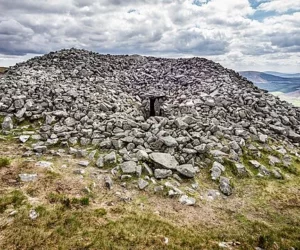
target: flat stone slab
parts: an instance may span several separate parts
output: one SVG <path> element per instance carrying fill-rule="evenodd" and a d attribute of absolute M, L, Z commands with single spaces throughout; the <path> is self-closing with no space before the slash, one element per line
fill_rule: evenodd
<path fill-rule="evenodd" d="M 30 135 L 21 135 L 19 138 L 20 142 L 24 143 L 27 142 L 30 137 Z"/>
<path fill-rule="evenodd" d="M 139 179 L 138 184 L 139 189 L 142 190 L 146 188 L 149 184 L 149 182 L 148 182 L 143 179 Z"/>
<path fill-rule="evenodd" d="M 164 179 L 170 177 L 172 175 L 172 171 L 171 170 L 163 169 L 155 169 L 154 174 L 155 178 L 158 179 Z"/>
<path fill-rule="evenodd" d="M 85 167 L 86 167 L 91 163 L 88 161 L 83 161 L 85 160 L 78 162 L 78 165 Z"/>
<path fill-rule="evenodd" d="M 187 195 L 183 195 L 179 198 L 179 202 L 183 205 L 191 206 L 195 205 L 196 201 L 195 198 L 191 197 L 188 197 Z"/>
<path fill-rule="evenodd" d="M 137 169 L 137 165 L 136 162 L 132 161 L 129 161 L 122 163 L 120 166 L 123 173 L 127 174 L 131 174 L 136 173 Z"/>
<path fill-rule="evenodd" d="M 35 166 L 45 168 L 49 168 L 54 164 L 52 162 L 44 161 L 40 161 L 36 163 Z"/>
<path fill-rule="evenodd" d="M 149 155 L 150 160 L 158 167 L 168 169 L 174 170 L 172 169 L 177 169 L 177 168 L 179 164 L 175 158 L 175 157 L 170 154 L 166 153 L 153 153 Z"/>
<path fill-rule="evenodd" d="M 29 174 L 25 173 L 23 174 L 19 174 L 20 180 L 23 182 L 28 182 L 35 181 L 37 178 L 37 174 Z"/>

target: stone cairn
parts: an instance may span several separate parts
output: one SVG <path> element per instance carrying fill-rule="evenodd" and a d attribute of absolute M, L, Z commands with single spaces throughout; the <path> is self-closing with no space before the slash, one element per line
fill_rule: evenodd
<path fill-rule="evenodd" d="M 280 142 L 280 148 L 270 148 L 285 153 L 287 146 L 295 156 L 300 140 L 299 109 L 258 88 L 237 73 L 205 58 L 171 59 L 147 57 L 137 55 L 127 56 L 103 55 L 85 50 L 69 49 L 47 54 L 10 67 L 0 79 L 0 115 L 2 119 L 2 130 L 4 134 L 12 133 L 14 126 L 25 121 L 34 123 L 38 121 L 40 125 L 33 134 L 19 135 L 22 142 L 32 139 L 32 152 L 45 153 L 54 145 L 67 148 L 71 154 L 79 155 L 83 147 L 92 145 L 109 154 L 100 156 L 95 162 L 98 167 L 102 167 L 109 163 L 123 174 L 129 174 L 145 172 L 147 176 L 154 176 L 157 180 L 175 176 L 178 180 L 183 177 L 192 178 L 205 166 L 211 166 L 211 175 L 213 180 L 219 181 L 221 191 L 229 196 L 232 192 L 229 178 L 225 176 L 226 168 L 224 161 L 231 160 L 238 174 L 249 173 L 242 160 L 245 151 L 250 151 L 259 159 L 261 149 L 270 149 L 269 143 Z M 274 175 L 281 179 L 282 173 L 277 168 L 268 169 L 257 161 L 252 162 L 258 170 L 260 175 Z M 145 188 L 147 181 L 139 179 L 139 188 Z"/>

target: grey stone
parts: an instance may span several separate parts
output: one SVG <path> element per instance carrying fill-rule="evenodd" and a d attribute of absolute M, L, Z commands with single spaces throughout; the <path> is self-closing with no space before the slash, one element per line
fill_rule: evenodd
<path fill-rule="evenodd" d="M 107 175 L 107 176 L 104 177 L 105 186 L 109 189 L 112 189 L 113 186 L 113 182 L 111 177 Z"/>
<path fill-rule="evenodd" d="M 224 195 L 229 196 L 232 194 L 232 188 L 230 184 L 230 180 L 228 178 L 221 176 L 219 182 L 219 188 L 220 190 Z"/>
<path fill-rule="evenodd" d="M 229 155 L 219 150 L 212 150 L 211 149 L 210 154 L 215 157 L 221 157 Z"/>
<path fill-rule="evenodd" d="M 39 216 L 39 214 L 33 209 L 32 208 L 29 212 L 29 218 L 32 220 L 36 220 Z"/>
<path fill-rule="evenodd" d="M 35 181 L 37 178 L 37 174 L 29 174 L 25 173 L 23 174 L 19 174 L 20 180 L 24 182 L 28 182 Z"/>
<path fill-rule="evenodd" d="M 165 137 L 161 137 L 160 140 L 168 147 L 177 147 L 178 145 L 177 141 L 172 137 L 171 136 L 167 136 Z"/>
<path fill-rule="evenodd" d="M 207 145 L 205 144 L 200 144 L 202 145 L 197 146 L 194 148 L 197 152 L 202 154 L 207 152 L 208 150 Z"/>
<path fill-rule="evenodd" d="M 84 161 L 80 161 L 79 160 L 78 165 L 85 167 L 86 167 L 91 163 L 89 161 L 83 160 Z"/>
<path fill-rule="evenodd" d="M 2 124 L 2 130 L 7 131 L 9 131 L 13 129 L 13 122 L 11 118 L 12 117 L 6 116 L 3 121 Z"/>
<path fill-rule="evenodd" d="M 147 165 L 149 164 L 143 163 L 142 164 L 142 165 L 145 171 L 146 175 L 153 176 L 153 172 L 152 169 Z"/>
<path fill-rule="evenodd" d="M 185 165 L 181 165 L 177 167 L 177 171 L 184 176 L 189 178 L 193 178 L 195 176 L 196 172 L 195 167 L 194 169 L 193 165 L 189 164 L 183 164 Z"/>
<path fill-rule="evenodd" d="M 249 163 L 254 167 L 258 169 L 261 165 L 258 161 L 254 160 L 250 160 Z"/>
<path fill-rule="evenodd" d="M 197 154 L 197 151 L 195 149 L 187 148 L 183 148 L 182 151 L 183 153 L 190 154 Z"/>
<path fill-rule="evenodd" d="M 21 135 L 19 138 L 20 142 L 24 143 L 28 141 L 30 137 L 30 135 Z"/>
<path fill-rule="evenodd" d="M 282 134 L 286 133 L 286 128 L 282 127 L 269 124 L 269 127 L 278 134 Z"/>
<path fill-rule="evenodd" d="M 281 162 L 282 161 L 278 158 L 274 156 L 270 155 L 268 156 L 269 162 L 269 164 L 273 166 L 277 165 L 275 164 L 280 164 Z"/>
<path fill-rule="evenodd" d="M 140 190 L 142 190 L 146 188 L 149 184 L 149 182 L 148 182 L 143 179 L 139 179 L 138 182 L 138 186 Z"/>
<path fill-rule="evenodd" d="M 160 186 L 156 186 L 154 187 L 154 191 L 155 193 L 160 192 L 164 190 L 164 188 L 161 184 Z"/>
<path fill-rule="evenodd" d="M 142 174 L 142 166 L 141 165 L 137 165 L 136 169 L 136 173 L 139 178 Z"/>
<path fill-rule="evenodd" d="M 49 168 L 54 164 L 52 162 L 44 161 L 40 161 L 36 163 L 35 166 L 43 168 Z"/>
<path fill-rule="evenodd" d="M 186 116 L 182 118 L 182 121 L 187 124 L 189 125 L 197 123 L 197 119 L 194 118 L 190 116 Z"/>
<path fill-rule="evenodd" d="M 155 169 L 154 171 L 154 175 L 156 179 L 164 179 L 169 177 L 172 176 L 172 171 L 168 169 Z"/>
<path fill-rule="evenodd" d="M 239 163 L 235 163 L 235 167 L 238 175 L 240 175 L 244 176 L 248 175 L 248 172 L 246 168 L 243 164 Z"/>
<path fill-rule="evenodd" d="M 112 147 L 112 143 L 110 139 L 107 139 L 103 141 L 99 144 L 100 148 L 110 149 Z"/>
<path fill-rule="evenodd" d="M 188 197 L 187 195 L 183 195 L 179 198 L 179 202 L 183 205 L 191 206 L 195 205 L 196 201 L 195 198 L 191 197 Z"/>
<path fill-rule="evenodd" d="M 117 163 L 117 159 L 116 154 L 114 151 L 110 153 L 105 156 L 104 157 L 104 163 L 111 163 L 109 164 L 113 163 Z"/>
<path fill-rule="evenodd" d="M 176 169 L 179 164 L 178 163 L 174 156 L 171 155 L 166 153 L 151 153 L 149 156 L 150 160 L 157 166 L 155 167 L 160 167 L 168 169 Z"/>
<path fill-rule="evenodd" d="M 263 143 L 266 143 L 268 138 L 268 136 L 263 134 L 259 134 L 259 141 Z"/>
<path fill-rule="evenodd" d="M 120 165 L 120 167 L 122 171 L 122 173 L 127 174 L 132 174 L 136 173 L 137 167 L 137 166 L 136 162 L 132 161 L 127 161 L 129 162 L 125 162 Z"/>
<path fill-rule="evenodd" d="M 177 118 L 175 121 L 175 125 L 180 129 L 186 129 L 188 126 L 188 124 L 183 121 L 182 118 Z"/>
<path fill-rule="evenodd" d="M 66 126 L 71 127 L 72 127 L 76 124 L 76 120 L 74 118 L 68 117 L 65 121 Z"/>
<path fill-rule="evenodd" d="M 264 176 L 269 176 L 270 174 L 270 170 L 268 170 L 265 166 L 261 165 L 260 165 L 259 169 L 259 173 Z"/>
<path fill-rule="evenodd" d="M 225 171 L 225 167 L 221 164 L 217 162 L 214 162 L 212 168 L 210 169 L 211 175 L 212 180 L 216 180 L 221 176 L 222 172 L 223 172 Z"/>
<path fill-rule="evenodd" d="M 273 176 L 277 179 L 283 179 L 283 176 L 281 172 L 279 172 L 281 171 L 277 169 L 273 169 L 271 172 Z"/>
<path fill-rule="evenodd" d="M 299 143 L 300 141 L 300 135 L 296 133 L 292 130 L 290 130 L 288 134 L 288 138 L 289 138 L 294 142 L 295 142 Z"/>
<path fill-rule="evenodd" d="M 88 159 L 92 161 L 94 161 L 96 153 L 97 153 L 97 150 L 95 150 L 91 151 L 88 155 Z"/>
<path fill-rule="evenodd" d="M 136 154 L 137 159 L 141 161 L 146 161 L 150 158 L 149 157 L 146 151 L 143 150 L 139 150 Z"/>
<path fill-rule="evenodd" d="M 33 151 L 37 152 L 38 153 L 45 153 L 47 150 L 47 146 L 41 146 L 37 145 L 39 146 L 34 146 Z"/>

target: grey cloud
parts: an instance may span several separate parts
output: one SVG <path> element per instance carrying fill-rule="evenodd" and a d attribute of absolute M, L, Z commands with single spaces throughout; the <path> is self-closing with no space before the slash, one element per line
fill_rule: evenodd
<path fill-rule="evenodd" d="M 270 39 L 273 45 L 283 48 L 291 47 L 300 46 L 300 32 L 296 32 L 296 33 L 275 34 L 275 35 L 270 38 L 272 39 Z"/>
<path fill-rule="evenodd" d="M 34 33 L 32 30 L 26 27 L 25 27 L 15 20 L 11 19 L 10 20 L 0 21 L 0 34 L 4 35 L 8 35 L 21 34 L 33 35 Z"/>
<path fill-rule="evenodd" d="M 204 4 L 200 6 L 193 5 L 193 0 L 68 0 L 61 1 L 57 0 L 13 0 L 0 0 L 0 54 L 13 55 L 24 55 L 28 53 L 41 54 L 64 48 L 76 47 L 111 54 L 139 54 L 173 56 L 205 56 L 215 58 L 225 61 L 235 61 L 245 57 L 260 56 L 265 58 L 269 55 L 280 53 L 299 53 L 299 32 L 290 33 L 289 29 L 297 30 L 300 15 L 294 13 L 290 16 L 266 18 L 265 23 L 253 24 L 252 20 L 245 16 L 248 12 L 244 10 L 243 14 L 239 15 L 238 5 L 232 5 L 232 1 L 228 3 L 233 8 L 230 13 L 220 10 L 224 2 L 220 0 L 214 0 L 208 1 L 210 5 Z M 277 33 L 273 30 L 273 26 L 280 24 L 280 20 L 287 26 L 286 31 L 282 29 Z M 240 6 L 247 9 L 247 2 L 243 0 Z M 136 10 L 130 14 L 128 10 Z"/>
<path fill-rule="evenodd" d="M 72 5 L 68 5 L 66 1 L 43 1 L 43 2 L 35 0 L 25 0 L 27 1 L 20 0 L 16 0 L 12 1 L 8 0 L 0 0 L 0 9 L 2 10 L 11 11 L 15 11 L 22 14 L 29 13 L 64 13 L 72 10 Z"/>
<path fill-rule="evenodd" d="M 210 37 L 204 36 L 205 35 L 201 33 L 203 32 L 189 31 L 181 31 L 175 38 L 175 46 L 178 51 L 189 53 L 194 53 L 198 55 L 200 54 L 203 55 L 214 55 L 223 54 L 227 52 L 229 43 L 225 40 L 225 37 L 219 34 L 214 34 L 214 35 Z"/>

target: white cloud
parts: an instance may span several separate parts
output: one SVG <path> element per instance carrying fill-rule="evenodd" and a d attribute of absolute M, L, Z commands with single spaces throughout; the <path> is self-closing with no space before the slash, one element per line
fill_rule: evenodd
<path fill-rule="evenodd" d="M 264 11 L 274 11 L 280 13 L 284 13 L 290 10 L 295 11 L 299 11 L 300 9 L 300 1 L 294 0 L 271 0 L 270 2 L 266 2 L 259 5 L 258 9 Z"/>
<path fill-rule="evenodd" d="M 248 0 L 209 0 L 211 1 L 201 0 L 201 4 L 195 5 L 193 0 L 99 0 L 89 1 L 85 0 L 47 1 L 43 4 L 36 0 L 20 1 L 0 0 L 0 8 L 3 13 L 0 18 L 0 65 L 14 60 L 7 60 L 7 55 L 20 55 L 19 59 L 23 61 L 25 53 L 45 53 L 63 48 L 78 47 L 105 53 L 112 53 L 137 54 L 177 57 L 204 56 L 218 61 L 228 67 L 240 70 L 248 67 L 260 69 L 264 65 L 272 65 L 277 68 L 287 69 L 288 64 L 291 70 L 295 64 L 294 58 L 300 55 L 300 47 L 299 43 L 300 33 L 300 12 L 271 16 L 260 21 L 251 19 L 256 10 L 252 8 Z M 300 4 L 287 0 L 281 1 L 282 10 L 295 9 Z M 269 10 L 277 0 L 259 4 L 259 8 Z"/>

